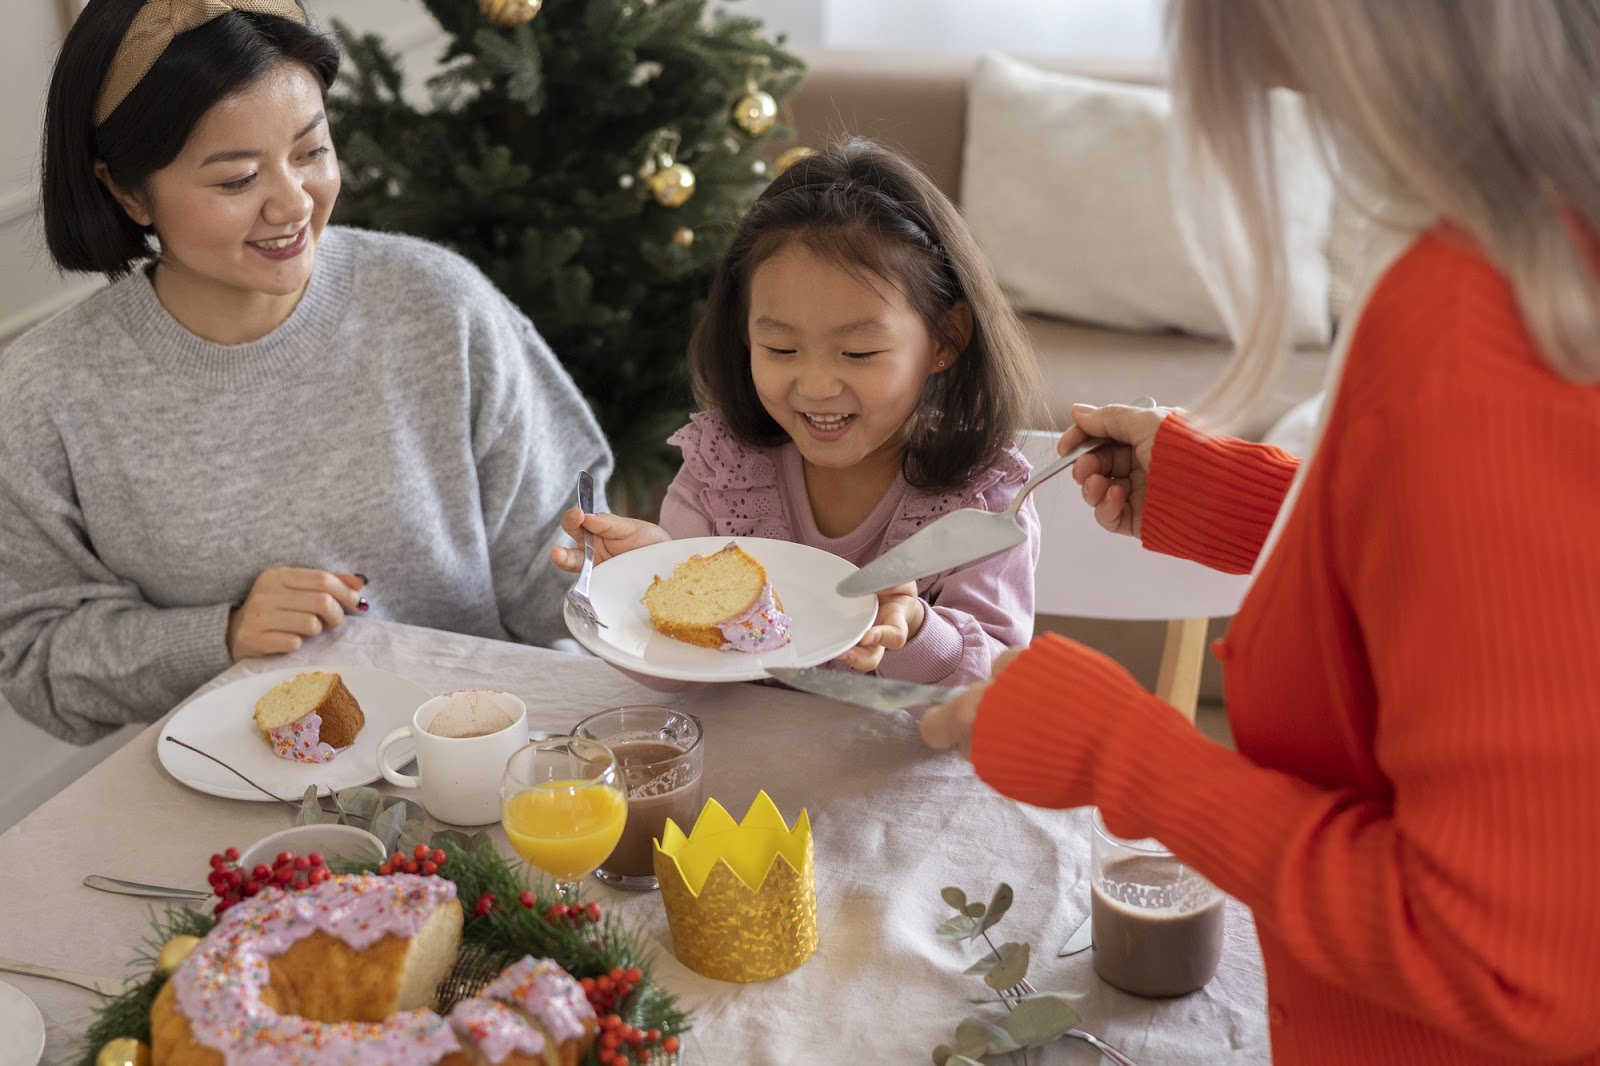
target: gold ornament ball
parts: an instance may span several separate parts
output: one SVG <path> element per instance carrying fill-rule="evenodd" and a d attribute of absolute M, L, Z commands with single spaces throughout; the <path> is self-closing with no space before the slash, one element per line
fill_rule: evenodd
<path fill-rule="evenodd" d="M 199 943 L 199 938 L 191 935 L 180 935 L 172 938 L 160 949 L 156 964 L 158 972 L 164 976 L 170 976 L 179 968 Z"/>
<path fill-rule="evenodd" d="M 769 131 L 777 121 L 777 103 L 771 95 L 761 90 L 748 91 L 734 106 L 733 120 L 744 132 L 753 137 L 758 137 Z"/>
<path fill-rule="evenodd" d="M 542 0 L 477 0 L 480 11 L 495 24 L 505 27 L 517 26 L 531 21 L 541 9 Z"/>
<path fill-rule="evenodd" d="M 805 146 L 795 146 L 786 150 L 777 157 L 772 166 L 773 176 L 776 177 L 781 175 L 794 164 L 814 154 L 814 150 Z"/>
<path fill-rule="evenodd" d="M 112 1039 L 101 1048 L 96 1057 L 96 1066 L 151 1066 L 150 1048 L 134 1038 L 124 1037 Z"/>
<path fill-rule="evenodd" d="M 672 239 L 675 244 L 681 247 L 688 248 L 694 243 L 695 237 L 694 231 L 687 227 L 681 227 L 674 232 Z"/>
<path fill-rule="evenodd" d="M 695 190 L 696 180 L 693 171 L 682 163 L 673 163 L 668 166 L 659 169 L 648 178 L 648 183 L 653 196 L 662 206 L 673 208 L 680 207 L 691 198 Z"/>

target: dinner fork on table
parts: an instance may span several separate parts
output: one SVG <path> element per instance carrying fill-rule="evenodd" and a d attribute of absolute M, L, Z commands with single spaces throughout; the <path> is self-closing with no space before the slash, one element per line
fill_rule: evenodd
<path fill-rule="evenodd" d="M 599 627 L 607 628 L 604 622 L 599 619 L 589 595 L 594 553 L 593 548 L 593 534 L 585 528 L 583 534 L 584 560 L 577 581 L 566 593 L 566 599 L 580 614 Z M 594 481 L 589 471 L 583 469 L 578 476 L 578 498 L 579 508 L 586 516 L 593 512 Z"/>
<path fill-rule="evenodd" d="M 1087 1043 L 1096 1049 L 1103 1058 L 1119 1066 L 1137 1066 L 1133 1060 L 1100 1038 L 1083 1030 L 1073 1028 L 1067 1030 L 1064 1035 Z M 1036 994 L 1037 988 L 1029 981 L 1025 979 L 1000 993 L 1003 1000 Z"/>

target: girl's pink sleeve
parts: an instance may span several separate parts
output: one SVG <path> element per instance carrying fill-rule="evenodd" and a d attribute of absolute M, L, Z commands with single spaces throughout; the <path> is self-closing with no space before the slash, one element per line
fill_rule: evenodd
<path fill-rule="evenodd" d="M 661 507 L 659 525 L 674 539 L 712 536 L 715 532 L 713 521 L 702 503 L 705 484 L 689 472 L 686 464 L 682 467 L 669 486 Z"/>

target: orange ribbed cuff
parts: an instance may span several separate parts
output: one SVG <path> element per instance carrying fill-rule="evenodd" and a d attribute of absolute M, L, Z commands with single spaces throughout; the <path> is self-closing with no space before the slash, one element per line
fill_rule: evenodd
<path fill-rule="evenodd" d="M 1199 562 L 1221 571 L 1242 574 L 1251 571 L 1293 480 L 1299 461 L 1277 447 L 1202 433 L 1181 415 L 1174 414 L 1164 419 L 1156 437 L 1141 524 L 1141 541 L 1147 549 Z"/>

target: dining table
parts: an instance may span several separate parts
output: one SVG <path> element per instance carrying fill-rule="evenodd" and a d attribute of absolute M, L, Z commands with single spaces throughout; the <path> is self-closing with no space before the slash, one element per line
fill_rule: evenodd
<path fill-rule="evenodd" d="M 704 727 L 704 790 L 738 819 L 763 789 L 789 822 L 808 811 L 814 842 L 819 947 L 797 970 L 761 982 L 729 983 L 701 976 L 677 961 L 660 893 L 618 891 L 588 878 L 583 894 L 641 937 L 653 953 L 652 978 L 676 995 L 692 1019 L 685 1064 L 925 1064 L 970 1013 L 999 1018 L 1005 1011 L 978 977 L 963 972 L 987 950 L 980 942 L 947 943 L 935 930 L 955 912 L 940 896 L 947 885 L 986 901 L 1001 882 L 1013 886 L 1015 902 L 989 935 L 1032 946 L 1028 978 L 1037 989 L 1071 994 L 1083 1028 L 1142 1066 L 1270 1062 L 1265 979 L 1251 913 L 1230 898 L 1221 966 L 1206 987 L 1183 997 L 1150 1000 L 1123 993 L 1096 977 L 1092 951 L 1057 955 L 1089 913 L 1091 810 L 1047 810 L 1011 801 L 986 786 L 958 754 L 926 748 L 911 714 L 874 712 L 765 683 L 736 681 L 662 692 L 592 656 L 354 617 L 288 655 L 239 661 L 184 701 L 253 675 L 286 669 L 372 668 L 398 675 L 435 694 L 467 688 L 501 688 L 525 701 L 531 729 L 567 733 L 581 718 L 607 707 L 644 704 L 671 706 L 698 716 Z M 190 788 L 165 770 L 156 750 L 162 718 L 0 836 L 0 896 L 6 920 L 0 956 L 113 979 L 140 975 L 159 902 L 97 891 L 82 884 L 86 875 L 205 889 L 209 855 L 291 826 L 296 812 L 287 804 L 222 798 Z M 0 977 L 34 1000 L 46 1022 L 45 1064 L 76 1062 L 98 1001 L 97 993 L 56 981 L 4 972 Z M 985 1061 L 1088 1065 L 1102 1061 L 1094 1046 L 1062 1038 L 1045 1047 Z M 503 831 L 496 825 L 468 830 L 487 832 L 510 857 Z"/>

